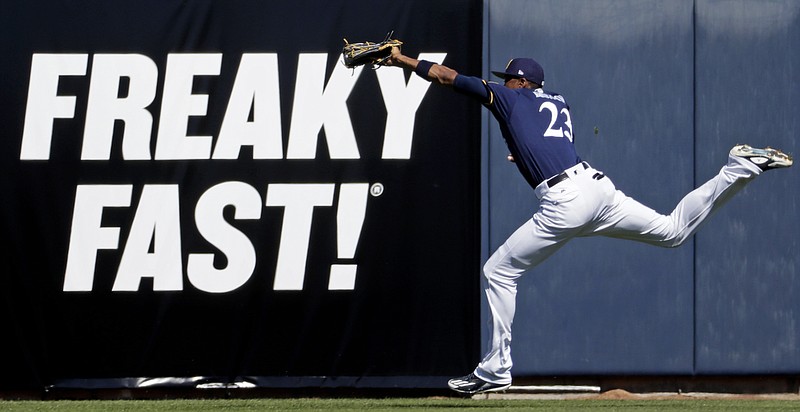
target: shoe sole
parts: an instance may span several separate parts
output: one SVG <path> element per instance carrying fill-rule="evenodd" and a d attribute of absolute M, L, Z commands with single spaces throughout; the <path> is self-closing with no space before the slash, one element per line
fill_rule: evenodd
<path fill-rule="evenodd" d="M 793 163 L 793 157 L 778 150 L 768 147 L 763 149 L 753 148 L 747 145 L 741 145 L 735 147 L 731 150 L 731 154 L 738 157 L 746 158 L 764 170 L 774 168 L 791 167 Z"/>
<path fill-rule="evenodd" d="M 506 385 L 477 392 L 475 393 L 477 394 L 481 393 L 494 392 L 501 392 L 507 390 L 509 387 L 510 389 L 511 384 L 507 384 L 509 385 Z"/>
<path fill-rule="evenodd" d="M 451 386 L 448 382 L 448 387 L 452 390 L 459 393 L 464 394 L 471 395 L 492 392 L 499 392 L 507 390 L 512 384 L 509 384 L 488 389 L 481 390 L 475 391 L 470 391 Z"/>

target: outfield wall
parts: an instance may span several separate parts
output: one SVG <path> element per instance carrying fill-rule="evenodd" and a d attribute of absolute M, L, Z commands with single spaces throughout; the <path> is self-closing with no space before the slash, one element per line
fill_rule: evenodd
<path fill-rule="evenodd" d="M 779 147 L 789 152 L 796 151 L 800 129 L 800 88 L 796 79 L 800 69 L 800 1 L 534 1 L 487 1 L 487 61 L 483 73 L 503 67 L 511 56 L 526 55 L 538 59 L 545 69 L 546 86 L 565 95 L 570 105 L 580 156 L 611 177 L 619 189 L 662 213 L 669 213 L 684 194 L 713 176 L 725 162 L 728 150 L 738 142 Z M 800 369 L 800 329 L 800 282 L 798 189 L 800 178 L 796 170 L 770 172 L 746 188 L 703 227 L 693 240 L 676 249 L 662 249 L 627 241 L 598 238 L 577 239 L 521 280 L 514 329 L 514 371 L 519 376 L 609 375 L 796 374 Z M 495 122 L 489 121 L 487 142 L 488 226 L 487 254 L 496 247 L 537 208 L 534 196 L 513 166 L 505 162 L 506 151 Z"/>
<path fill-rule="evenodd" d="M 538 207 L 533 194 L 510 162 L 495 122 L 475 102 L 395 69 L 345 69 L 338 60 L 343 40 L 378 40 L 393 28 L 409 54 L 443 62 L 465 73 L 487 75 L 518 54 L 536 58 L 545 68 L 547 87 L 565 95 L 571 106 L 579 153 L 630 195 L 660 211 L 669 212 L 681 196 L 716 173 L 731 146 L 739 142 L 795 149 L 800 91 L 794 78 L 800 66 L 800 1 L 424 0 L 402 1 L 148 1 L 126 2 L 51 0 L 1 3 L 0 10 L 2 124 L 0 228 L 7 238 L 0 277 L 0 390 L 238 387 L 285 388 L 445 388 L 446 378 L 468 372 L 480 358 L 485 334 L 479 272 L 483 260 Z M 792 375 L 800 371 L 797 280 L 798 174 L 794 170 L 771 172 L 748 187 L 681 248 L 668 250 L 631 242 L 596 238 L 576 240 L 521 280 L 514 339 L 515 375 L 520 378 L 589 376 Z"/>

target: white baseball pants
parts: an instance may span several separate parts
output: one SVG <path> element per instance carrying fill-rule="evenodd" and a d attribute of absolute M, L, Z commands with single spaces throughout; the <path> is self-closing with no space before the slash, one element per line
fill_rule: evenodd
<path fill-rule="evenodd" d="M 580 164 L 566 171 L 570 177 L 549 189 L 545 183 L 540 184 L 535 191 L 541 206 L 534 216 L 514 232 L 484 265 L 485 287 L 492 327 L 488 351 L 473 373 L 491 383 L 506 384 L 511 383 L 511 330 L 515 309 L 517 278 L 550 256 L 574 237 L 600 235 L 635 240 L 663 247 L 677 247 L 693 234 L 708 217 L 762 171 L 748 160 L 729 155 L 729 161 L 715 177 L 685 196 L 669 215 L 662 215 L 636 201 L 617 189 L 608 177 L 601 177 L 602 173 L 590 167 L 586 169 Z"/>

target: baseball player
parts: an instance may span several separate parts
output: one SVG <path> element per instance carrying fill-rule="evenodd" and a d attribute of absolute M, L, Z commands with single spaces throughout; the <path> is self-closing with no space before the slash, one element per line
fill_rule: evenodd
<path fill-rule="evenodd" d="M 539 210 L 506 240 L 484 265 L 485 287 L 492 327 L 488 351 L 471 374 L 448 381 L 449 388 L 467 394 L 506 390 L 512 382 L 511 327 L 515 311 L 516 289 L 518 277 L 554 253 L 574 237 L 598 235 L 635 240 L 663 247 L 677 247 L 686 241 L 709 216 L 754 178 L 767 170 L 792 166 L 793 159 L 779 150 L 770 148 L 760 149 L 738 144 L 730 151 L 727 164 L 710 180 L 685 196 L 670 215 L 661 215 L 617 190 L 610 178 L 579 157 L 573 143 L 573 127 L 569 107 L 563 96 L 543 89 L 545 72 L 535 60 L 528 58 L 513 58 L 503 71 L 491 72 L 505 81 L 502 85 L 463 75 L 448 67 L 403 55 L 399 47 L 394 47 L 386 65 L 410 69 L 424 79 L 447 86 L 474 98 L 490 110 L 497 121 L 510 152 L 510 158 L 533 189 L 540 202 Z"/>

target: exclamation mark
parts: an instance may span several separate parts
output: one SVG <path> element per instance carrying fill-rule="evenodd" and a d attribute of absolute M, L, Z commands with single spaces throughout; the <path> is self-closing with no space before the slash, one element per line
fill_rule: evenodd
<path fill-rule="evenodd" d="M 341 184 L 337 209 L 337 257 L 341 260 L 352 260 L 355 254 L 365 217 L 368 191 L 368 184 L 364 183 Z M 355 285 L 357 264 L 332 264 L 330 273 L 328 290 L 353 290 Z"/>

